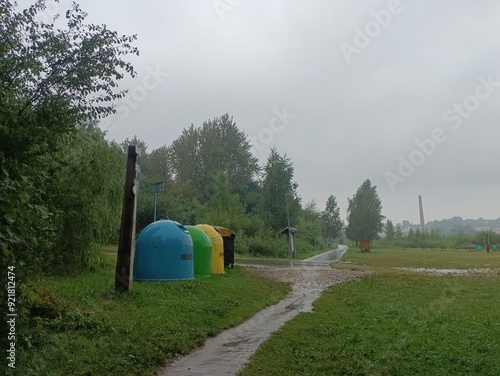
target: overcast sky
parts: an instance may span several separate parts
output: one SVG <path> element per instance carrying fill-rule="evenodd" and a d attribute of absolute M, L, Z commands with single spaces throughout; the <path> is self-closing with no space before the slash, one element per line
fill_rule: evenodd
<path fill-rule="evenodd" d="M 500 3 L 495 0 L 470 1 L 458 0 L 383 1 L 205 0 L 134 1 L 130 0 L 99 1 L 80 0 L 81 7 L 89 13 L 89 22 L 103 24 L 122 34 L 137 34 L 140 56 L 132 58 L 139 77 L 122 81 L 122 87 L 129 89 L 127 100 L 117 103 L 118 112 L 102 126 L 109 130 L 109 138 L 119 141 L 136 135 L 147 143 L 150 150 L 170 143 L 179 136 L 183 128 L 229 113 L 239 128 L 253 140 L 255 154 L 263 164 L 272 145 L 291 158 L 303 203 L 315 199 L 321 210 L 330 194 L 336 196 L 344 219 L 348 200 L 367 177 L 376 186 L 383 205 L 383 214 L 395 222 L 418 222 L 418 194 L 422 195 L 426 221 L 457 216 L 465 218 L 499 218 L 500 173 L 498 167 L 500 156 Z M 69 0 L 61 0 L 60 9 L 68 9 Z"/>

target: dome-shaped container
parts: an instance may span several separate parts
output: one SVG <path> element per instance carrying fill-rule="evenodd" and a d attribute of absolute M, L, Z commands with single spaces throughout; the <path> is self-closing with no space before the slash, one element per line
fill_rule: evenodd
<path fill-rule="evenodd" d="M 207 234 L 210 239 L 212 247 L 212 274 L 224 274 L 224 258 L 223 241 L 222 237 L 212 226 L 205 224 L 199 224 L 195 226 L 200 228 Z"/>
<path fill-rule="evenodd" d="M 152 223 L 143 229 L 137 238 L 133 274 L 135 280 L 181 280 L 194 279 L 193 246 L 192 239 L 187 229 L 178 222 L 167 220 L 163 220 Z"/>
<path fill-rule="evenodd" d="M 210 276 L 212 272 L 212 245 L 209 237 L 202 229 L 195 226 L 185 226 L 189 232 L 191 236 L 193 242 L 194 254 L 194 276 Z"/>

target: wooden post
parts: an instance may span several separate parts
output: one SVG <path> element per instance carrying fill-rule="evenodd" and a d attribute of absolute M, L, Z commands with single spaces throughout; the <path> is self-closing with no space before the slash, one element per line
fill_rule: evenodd
<path fill-rule="evenodd" d="M 137 161 L 141 151 L 134 145 L 130 145 L 128 151 L 124 190 L 124 198 L 122 210 L 122 214 L 118 252 L 115 273 L 115 292 L 131 291 L 133 278 L 133 264 L 135 249 L 136 217 L 136 213 L 138 186 L 139 182 L 136 178 L 140 170 Z"/>

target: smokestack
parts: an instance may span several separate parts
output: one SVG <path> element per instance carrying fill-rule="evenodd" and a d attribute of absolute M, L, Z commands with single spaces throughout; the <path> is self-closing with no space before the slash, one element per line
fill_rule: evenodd
<path fill-rule="evenodd" d="M 418 197 L 419 203 L 420 222 L 420 228 L 421 232 L 424 232 L 425 230 L 425 226 L 423 210 L 422 198 L 420 194 Z"/>

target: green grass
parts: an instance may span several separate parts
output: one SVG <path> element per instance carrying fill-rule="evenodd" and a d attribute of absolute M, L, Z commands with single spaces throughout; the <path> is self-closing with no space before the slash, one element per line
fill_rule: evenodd
<path fill-rule="evenodd" d="M 382 248 L 376 248 L 368 253 L 361 253 L 357 247 L 351 246 L 338 265 L 333 264 L 334 267 L 341 267 L 348 263 L 367 265 L 373 267 L 411 267 L 444 269 L 449 268 L 467 269 L 472 268 L 489 268 L 496 269 L 500 268 L 500 251 L 491 252 L 481 251 L 473 251 L 449 249 L 442 250 L 416 249 Z"/>
<path fill-rule="evenodd" d="M 241 372 L 240 376 L 263 375 L 451 375 L 500 375 L 500 369 L 500 276 L 498 272 L 485 276 L 434 276 L 391 269 L 394 267 L 428 267 L 453 268 L 498 267 L 500 255 L 485 252 L 378 249 L 369 254 L 362 254 L 352 248 L 345 256 L 356 266 L 371 265 L 375 273 L 365 277 L 359 282 L 350 282 L 331 286 L 315 304 L 314 312 L 301 314 L 287 324 L 262 346 L 247 367 Z"/>
<path fill-rule="evenodd" d="M 176 354 L 184 354 L 203 344 L 207 336 L 212 336 L 245 320 L 261 309 L 283 298 L 289 289 L 286 285 L 262 279 L 246 273 L 243 268 L 228 269 L 225 274 L 188 281 L 164 282 L 134 282 L 132 293 L 118 294 L 113 293 L 114 255 L 108 254 L 106 265 L 92 272 L 64 277 L 48 278 L 40 281 L 31 296 L 33 304 L 29 330 L 24 330 L 24 348 L 18 356 L 17 371 L 21 375 L 151 375 Z"/>

